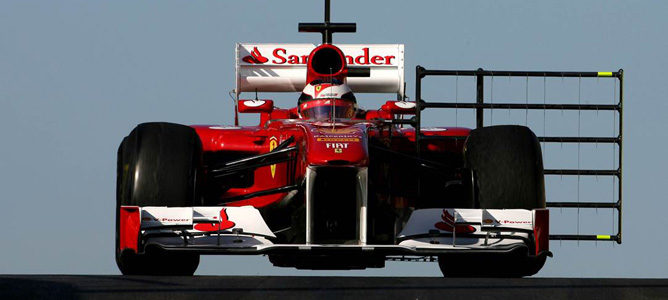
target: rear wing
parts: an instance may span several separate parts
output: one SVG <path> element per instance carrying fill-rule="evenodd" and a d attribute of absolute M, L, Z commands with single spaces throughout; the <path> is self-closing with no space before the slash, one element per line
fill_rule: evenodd
<path fill-rule="evenodd" d="M 306 61 L 310 53 L 317 45 L 311 44 L 270 44 L 236 43 L 236 87 L 235 92 L 237 96 L 243 92 L 301 92 L 306 85 Z M 396 93 L 399 100 L 404 98 L 404 44 L 336 44 L 345 54 L 348 67 L 370 67 L 370 77 L 352 77 L 347 79 L 347 83 L 355 93 Z"/>
<path fill-rule="evenodd" d="M 416 70 L 416 117 L 408 122 L 416 128 L 417 153 L 420 157 L 420 143 L 441 138 L 437 136 L 425 136 L 421 131 L 422 115 L 427 108 L 470 109 L 475 111 L 475 123 L 477 128 L 484 127 L 485 112 L 490 113 L 495 110 L 524 110 L 528 119 L 528 112 L 534 110 L 548 111 L 553 110 L 562 111 L 610 111 L 613 115 L 613 131 L 611 135 L 603 136 L 588 136 L 580 134 L 580 113 L 578 113 L 578 133 L 571 136 L 538 136 L 538 140 L 544 145 L 550 143 L 577 144 L 578 168 L 544 169 L 544 176 L 576 176 L 578 184 L 577 188 L 579 194 L 580 176 L 591 176 L 602 177 L 611 178 L 613 191 L 611 200 L 595 202 L 581 201 L 578 193 L 577 201 L 547 201 L 547 207 L 556 208 L 574 208 L 578 209 L 577 230 L 576 234 L 558 234 L 550 235 L 551 240 L 573 240 L 614 241 L 621 244 L 622 232 L 622 203 L 623 119 L 623 69 L 616 72 L 583 72 L 519 71 L 461 70 L 429 70 L 417 65 Z M 422 88 L 423 80 L 427 77 L 450 77 L 456 80 L 460 77 L 474 77 L 475 92 L 469 94 L 476 97 L 469 102 L 456 100 L 427 101 L 423 99 Z M 616 233 L 596 234 L 579 234 L 579 214 L 581 209 L 612 209 L 616 214 Z M 596 147 L 600 144 L 612 145 L 613 160 L 611 169 L 589 169 L 580 167 L 580 144 L 592 144 Z M 577 78 L 577 103 L 548 103 L 545 99 L 545 83 L 549 77 L 563 82 L 563 78 Z M 519 77 L 525 81 L 526 95 L 522 101 L 493 101 L 494 77 L 508 78 Z M 613 79 L 613 103 L 605 104 L 592 104 L 585 100 L 601 101 L 599 95 L 591 95 L 592 99 L 580 99 L 580 85 L 584 78 L 596 78 L 595 82 Z M 543 96 L 532 102 L 529 98 L 529 78 L 536 77 L 543 79 Z M 485 82 L 486 77 L 491 85 L 489 89 L 491 96 L 485 96 L 486 87 Z"/>

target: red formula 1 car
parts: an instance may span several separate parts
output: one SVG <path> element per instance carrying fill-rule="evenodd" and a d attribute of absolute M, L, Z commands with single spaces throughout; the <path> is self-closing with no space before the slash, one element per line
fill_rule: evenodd
<path fill-rule="evenodd" d="M 118 148 L 116 261 L 123 274 L 194 274 L 201 254 L 266 255 L 275 266 L 309 269 L 358 269 L 383 266 L 386 260 L 437 260 L 445 276 L 528 276 L 540 271 L 549 253 L 549 214 L 545 200 L 544 173 L 540 143 L 547 138 L 538 138 L 527 126 L 482 126 L 481 113 L 477 129 L 453 127 L 421 128 L 421 110 L 430 107 L 454 107 L 446 103 L 427 103 L 420 98 L 420 80 L 426 76 L 455 74 L 451 71 L 432 71 L 418 67 L 416 102 L 404 101 L 403 45 L 332 45 L 331 36 L 334 31 L 355 32 L 355 23 L 330 23 L 327 17 L 325 23 L 300 23 L 300 31 L 323 33 L 323 42 L 320 46 L 299 44 L 237 44 L 237 102 L 239 113 L 259 113 L 260 125 L 247 127 L 208 125 L 187 126 L 169 123 L 140 123 L 125 139 Z M 275 107 L 272 100 L 238 100 L 240 92 L 301 92 L 296 108 L 286 109 Z M 378 109 L 365 110 L 358 107 L 355 93 L 398 93 L 399 101 L 388 101 Z M 457 75 L 488 76 L 489 71 L 457 71 Z M 522 72 L 522 76 L 576 76 L 576 73 L 533 74 Z M 483 112 L 484 102 L 469 105 Z M 598 76 L 602 73 L 577 73 L 577 76 Z M 567 176 L 570 170 L 550 170 Z M 576 236 L 552 236 L 552 238 L 572 239 Z M 619 241 L 621 234 L 606 237 Z M 609 75 L 621 79 L 621 71 Z"/>

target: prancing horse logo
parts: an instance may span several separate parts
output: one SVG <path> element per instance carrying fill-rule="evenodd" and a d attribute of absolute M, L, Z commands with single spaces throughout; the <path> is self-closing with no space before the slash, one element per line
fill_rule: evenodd
<path fill-rule="evenodd" d="M 273 135 L 270 139 L 269 146 L 269 150 L 270 152 L 274 150 L 278 145 L 277 138 L 274 136 Z M 269 166 L 271 167 L 270 168 L 272 180 L 275 176 L 276 168 L 276 164 L 273 164 Z"/>

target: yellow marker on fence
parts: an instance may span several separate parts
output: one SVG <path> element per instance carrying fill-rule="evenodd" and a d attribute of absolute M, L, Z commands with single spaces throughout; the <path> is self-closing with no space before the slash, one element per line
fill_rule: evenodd
<path fill-rule="evenodd" d="M 610 240 L 611 238 L 611 236 L 609 235 L 597 235 L 597 239 L 600 240 Z"/>
<path fill-rule="evenodd" d="M 613 76 L 613 72 L 598 72 L 598 77 L 611 77 Z"/>

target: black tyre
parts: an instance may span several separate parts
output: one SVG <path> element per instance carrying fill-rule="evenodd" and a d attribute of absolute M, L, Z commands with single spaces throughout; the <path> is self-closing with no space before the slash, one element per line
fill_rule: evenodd
<path fill-rule="evenodd" d="M 545 208 L 545 198 L 542 155 L 540 145 L 536 136 L 529 128 L 523 126 L 505 125 L 488 127 L 472 130 L 466 142 L 464 156 L 466 167 L 472 177 L 472 200 L 476 208 L 497 209 L 524 209 Z M 514 277 L 529 276 L 538 272 L 545 262 L 545 257 L 536 257 L 527 255 L 534 249 L 521 248 L 505 254 L 480 257 L 470 255 L 455 254 L 439 257 L 439 265 L 445 277 Z"/>
<path fill-rule="evenodd" d="M 496 209 L 524 209 L 545 208 L 545 201 L 543 167 L 541 148 L 536 135 L 528 128 L 523 126 L 506 125 L 488 127 L 472 130 L 466 142 L 464 156 L 466 165 L 473 173 L 475 192 L 474 200 L 479 208 Z"/>
<path fill-rule="evenodd" d="M 195 131 L 191 127 L 169 123 L 145 123 L 137 126 L 122 142 L 118 150 L 117 178 L 116 221 L 116 262 L 123 275 L 193 275 L 199 263 L 199 255 L 190 253 L 182 254 L 167 253 L 156 249 L 147 249 L 141 254 L 136 254 L 132 251 L 119 251 L 119 211 L 121 205 L 187 207 L 201 205 L 202 198 L 199 192 L 197 177 L 201 178 L 201 164 L 202 150 L 201 142 Z"/>
<path fill-rule="evenodd" d="M 486 277 L 509 278 L 535 275 L 543 266 L 546 259 L 546 255 L 538 256 L 532 256 L 528 255 L 529 248 L 521 247 L 508 252 L 496 254 L 454 253 L 444 256 L 439 256 L 439 266 L 444 277 Z"/>

